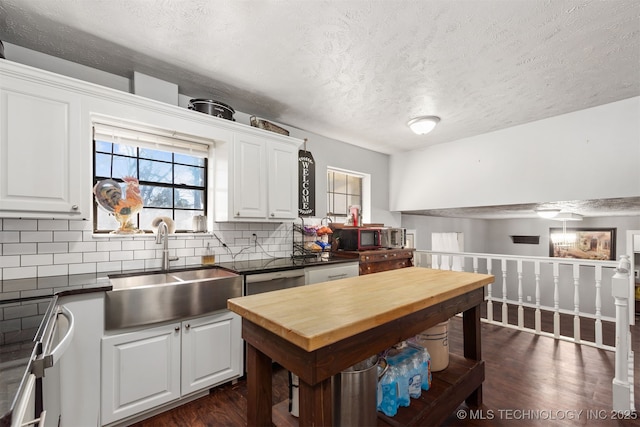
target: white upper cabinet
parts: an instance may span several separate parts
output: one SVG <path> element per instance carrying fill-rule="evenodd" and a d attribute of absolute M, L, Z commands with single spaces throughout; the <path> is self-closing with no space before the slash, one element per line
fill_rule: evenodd
<path fill-rule="evenodd" d="M 5 73 L 4 68 L 0 69 L 0 217 L 62 218 L 69 219 L 87 219 L 90 214 L 89 198 L 82 195 L 82 164 L 91 161 L 83 158 L 83 148 L 81 142 L 81 96 L 59 87 L 55 83 L 34 79 L 28 73 L 20 77 Z"/>
<path fill-rule="evenodd" d="M 274 134 L 236 131 L 233 140 L 228 142 L 216 143 L 215 162 L 216 167 L 215 180 L 216 184 L 215 199 L 215 220 L 220 222 L 231 221 L 259 221 L 264 222 L 290 220 L 297 218 L 298 200 L 298 172 L 297 153 L 302 141 Z"/>

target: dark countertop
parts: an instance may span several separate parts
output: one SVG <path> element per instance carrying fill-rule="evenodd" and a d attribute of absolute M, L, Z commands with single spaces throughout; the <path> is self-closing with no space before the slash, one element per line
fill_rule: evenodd
<path fill-rule="evenodd" d="M 48 288 L 52 290 L 50 295 L 25 298 L 4 298 L 0 292 L 0 419 L 4 420 L 8 415 L 22 379 L 28 366 L 35 343 L 34 339 L 47 309 L 55 294 L 63 296 L 76 293 L 91 292 L 102 292 L 110 290 L 109 276 L 158 272 L 158 268 L 149 270 L 117 271 L 107 273 L 85 274 L 8 280 L 0 281 L 0 289 L 25 288 L 33 289 Z M 221 267 L 243 275 L 298 269 L 305 267 L 355 262 L 351 259 L 333 258 L 321 261 L 316 259 L 271 258 L 258 260 L 219 263 L 209 267 L 194 265 L 170 269 L 174 271 Z"/>

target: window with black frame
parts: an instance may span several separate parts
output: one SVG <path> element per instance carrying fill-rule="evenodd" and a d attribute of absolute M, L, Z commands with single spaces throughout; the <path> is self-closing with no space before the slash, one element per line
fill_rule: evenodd
<path fill-rule="evenodd" d="M 169 217 L 175 222 L 176 233 L 192 231 L 193 217 L 207 214 L 207 145 L 186 140 L 111 126 L 96 124 L 94 135 L 94 184 L 106 180 L 112 180 L 120 184 L 123 203 L 127 202 L 135 213 L 130 220 L 135 228 L 149 233 L 152 229 L 152 221 L 158 217 Z M 106 210 L 94 202 L 94 232 L 110 232 L 118 228 L 119 224 L 109 206 L 110 201 L 102 200 L 102 204 L 108 205 Z M 128 184 L 137 181 L 139 192 L 127 192 Z M 142 204 L 142 209 L 138 210 L 138 204 Z"/>
<path fill-rule="evenodd" d="M 341 222 L 351 214 L 349 210 L 351 206 L 358 206 L 361 214 L 362 210 L 363 179 L 362 176 L 335 169 L 328 168 L 327 173 L 327 216 L 334 222 Z"/>

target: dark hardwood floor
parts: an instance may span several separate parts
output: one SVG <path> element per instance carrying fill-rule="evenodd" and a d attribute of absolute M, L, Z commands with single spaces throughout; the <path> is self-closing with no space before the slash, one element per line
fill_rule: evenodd
<path fill-rule="evenodd" d="M 612 399 L 612 381 L 614 373 L 614 353 L 499 326 L 482 323 L 482 353 L 486 368 L 483 386 L 484 406 L 478 410 L 470 410 L 463 405 L 445 421 L 444 426 L 639 426 L 640 421 L 631 419 L 619 420 L 611 413 Z M 227 384 L 213 389 L 209 395 L 177 408 L 135 424 L 134 427 L 211 427 L 218 426 L 233 427 L 246 425 L 246 382 L 240 379 L 236 384 Z M 287 371 L 276 366 L 274 370 L 274 405 L 288 399 Z M 450 352 L 462 355 L 462 318 L 453 317 L 450 323 L 449 336 Z M 632 331 L 635 358 L 640 360 L 640 326 L 633 326 Z M 605 328 L 606 342 L 613 343 L 613 330 L 610 325 Z M 634 378 L 640 379 L 637 359 Z M 583 328 L 588 331 L 590 322 L 584 322 Z M 636 407 L 640 409 L 638 395 L 636 390 Z M 549 326 L 548 318 L 543 329 L 548 330 Z M 564 329 L 572 330 L 572 326 Z"/>

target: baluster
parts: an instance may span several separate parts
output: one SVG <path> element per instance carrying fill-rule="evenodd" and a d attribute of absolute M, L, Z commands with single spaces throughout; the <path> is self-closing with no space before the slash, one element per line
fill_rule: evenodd
<path fill-rule="evenodd" d="M 553 317 L 554 321 L 553 332 L 555 338 L 559 338 L 560 332 L 559 333 L 560 327 L 559 298 L 559 263 L 553 263 L 553 270 L 554 292 L 554 315 Z"/>
<path fill-rule="evenodd" d="M 502 281 L 502 324 L 507 326 L 508 322 L 508 316 L 507 293 L 507 263 L 506 259 L 501 259 Z"/>
<path fill-rule="evenodd" d="M 477 274 L 478 272 L 478 257 L 473 256 L 473 272 Z"/>
<path fill-rule="evenodd" d="M 493 322 L 493 311 L 492 288 L 492 283 L 488 283 L 487 294 L 487 318 L 489 322 Z M 492 273 L 492 260 L 491 258 L 487 258 L 487 274 L 491 275 Z"/>
<path fill-rule="evenodd" d="M 596 291 L 595 300 L 595 314 L 596 318 L 595 323 L 595 342 L 599 349 L 602 345 L 603 340 L 602 329 L 601 298 L 602 267 L 599 265 L 595 267 L 595 287 Z"/>
<path fill-rule="evenodd" d="M 574 341 L 579 344 L 581 340 L 580 331 L 580 319 L 579 296 L 579 264 L 574 264 L 573 267 L 574 291 Z"/>
<path fill-rule="evenodd" d="M 523 269 L 522 260 L 517 260 L 518 289 L 518 328 L 523 330 L 524 326 L 524 317 L 523 298 L 522 300 L 523 294 L 522 279 L 523 273 Z"/>
<path fill-rule="evenodd" d="M 439 255 L 437 254 L 432 254 L 431 264 L 431 268 L 436 269 L 440 269 L 438 258 L 439 260 Z"/>
<path fill-rule="evenodd" d="M 536 300 L 535 321 L 535 329 L 537 334 L 540 334 L 541 330 L 541 311 L 540 306 L 541 308 L 540 295 L 540 262 L 536 261 L 534 265 L 535 279 L 535 296 Z"/>

